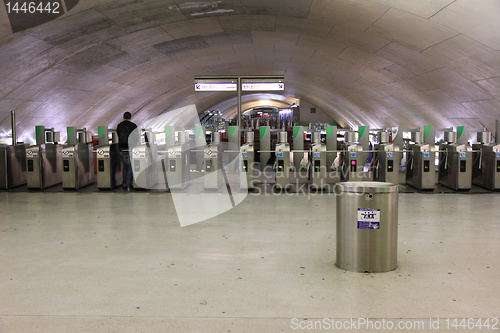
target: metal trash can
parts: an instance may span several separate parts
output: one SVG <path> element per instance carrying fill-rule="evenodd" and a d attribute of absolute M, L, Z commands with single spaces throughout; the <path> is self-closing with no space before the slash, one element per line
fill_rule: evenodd
<path fill-rule="evenodd" d="M 387 272 L 395 269 L 397 265 L 398 215 L 398 185 L 385 182 L 345 182 L 337 184 L 335 191 L 337 198 L 336 257 L 336 265 L 340 268 L 348 271 L 363 272 Z"/>

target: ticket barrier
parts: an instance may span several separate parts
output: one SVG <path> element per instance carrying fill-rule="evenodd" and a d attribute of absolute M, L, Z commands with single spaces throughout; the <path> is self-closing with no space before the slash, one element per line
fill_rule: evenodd
<path fill-rule="evenodd" d="M 190 181 L 190 152 L 186 143 L 179 142 L 179 144 L 173 146 L 168 149 L 168 158 L 167 177 L 170 190 L 182 190 L 186 188 Z"/>
<path fill-rule="evenodd" d="M 71 126 L 68 130 L 68 145 L 62 148 L 62 185 L 65 190 L 73 189 L 73 190 L 81 188 L 95 182 L 94 163 L 94 156 L 92 144 L 90 143 L 91 139 L 91 135 L 87 135 L 85 129 L 75 131 Z M 78 144 L 75 139 L 71 137 L 71 140 L 69 134 L 75 132 L 79 132 Z"/>
<path fill-rule="evenodd" d="M 255 189 L 254 173 L 255 169 L 254 156 L 254 132 L 245 132 L 245 139 L 246 143 L 240 147 L 241 164 L 240 181 L 240 187 L 242 190 L 246 189 L 251 191 Z"/>
<path fill-rule="evenodd" d="M 435 168 L 435 158 L 436 152 L 435 145 L 417 143 L 409 146 L 407 151 L 406 174 L 406 184 L 407 184 L 420 190 L 434 190 L 436 181 Z"/>
<path fill-rule="evenodd" d="M 149 143 L 143 145 L 137 146 L 131 149 L 131 163 L 133 175 L 133 183 L 134 189 L 140 189 L 145 190 L 154 188 L 158 183 L 158 164 L 155 160 L 158 153 L 157 150 L 157 145 L 153 143 Z"/>
<path fill-rule="evenodd" d="M 275 150 L 276 158 L 275 168 L 276 178 L 275 189 L 280 190 L 284 189 L 287 190 L 291 187 L 290 180 L 290 146 L 287 140 L 287 132 L 279 132 L 279 139 L 280 143 L 276 144 Z"/>
<path fill-rule="evenodd" d="M 383 144 L 379 144 L 375 146 L 375 151 L 372 165 L 374 178 L 374 181 L 386 182 L 394 184 L 399 184 L 399 162 L 401 156 L 399 150 L 399 146 L 392 144 L 385 143 Z"/>
<path fill-rule="evenodd" d="M 26 150 L 27 187 L 29 189 L 43 189 L 62 183 L 62 162 L 61 147 L 57 142 L 59 139 L 59 133 L 55 133 L 53 129 L 46 129 L 42 126 L 36 126 L 36 132 L 37 144 L 29 147 Z"/>
<path fill-rule="evenodd" d="M 456 132 L 445 132 L 445 139 L 448 143 L 441 144 L 439 150 L 439 172 L 438 179 L 440 184 L 455 190 L 470 190 L 472 182 L 472 147 L 467 144 L 456 144 Z"/>
<path fill-rule="evenodd" d="M 364 165 L 366 161 L 366 156 L 361 145 L 354 144 L 346 147 L 341 153 L 340 157 L 340 161 L 341 179 L 344 181 L 358 181 L 369 180 L 369 174 L 366 172 L 364 172 Z"/>
<path fill-rule="evenodd" d="M 26 167 L 26 149 L 27 145 L 23 144 L 18 144 L 14 145 L 4 145 L 0 146 L 0 190 L 7 190 L 22 185 L 26 184 L 27 180 Z"/>
<path fill-rule="evenodd" d="M 500 144 L 494 143 L 489 143 L 491 140 L 491 133 L 489 136 L 490 140 L 481 140 L 479 136 L 490 132 L 484 132 L 482 133 L 478 133 L 478 140 L 483 143 L 473 145 L 473 159 L 472 182 L 475 185 L 492 190 L 500 190 Z"/>
<path fill-rule="evenodd" d="M 310 185 L 311 189 L 316 190 L 323 190 L 327 185 L 327 169 L 328 167 L 326 161 L 326 145 L 322 144 L 320 140 L 320 132 L 313 132 L 313 143 L 310 149 L 310 157 L 312 168 L 310 168 Z"/>
<path fill-rule="evenodd" d="M 123 180 L 122 167 L 119 147 L 117 142 L 107 145 L 96 147 L 97 165 L 97 180 L 98 190 L 111 190 L 123 184 Z"/>
<path fill-rule="evenodd" d="M 222 183 L 223 174 L 222 163 L 222 155 L 220 141 L 220 133 L 215 131 L 212 135 L 212 142 L 204 148 L 204 178 L 204 190 L 217 190 L 221 187 Z"/>

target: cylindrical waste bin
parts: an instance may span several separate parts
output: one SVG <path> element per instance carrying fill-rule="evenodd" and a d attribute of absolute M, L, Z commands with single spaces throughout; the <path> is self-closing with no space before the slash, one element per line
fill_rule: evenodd
<path fill-rule="evenodd" d="M 397 265 L 398 207 L 398 185 L 384 182 L 344 182 L 337 184 L 335 191 L 337 198 L 336 257 L 336 265 L 341 269 L 358 272 L 387 272 L 395 269 Z"/>

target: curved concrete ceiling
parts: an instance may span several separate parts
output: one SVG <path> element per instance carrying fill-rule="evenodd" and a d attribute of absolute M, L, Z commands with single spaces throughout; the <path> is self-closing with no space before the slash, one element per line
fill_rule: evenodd
<path fill-rule="evenodd" d="M 201 112 L 234 97 L 231 93 L 194 93 L 193 78 L 198 75 L 285 74 L 286 89 L 282 95 L 306 100 L 329 114 L 342 126 L 368 125 L 372 127 L 394 126 L 415 127 L 424 125 L 486 127 L 492 130 L 500 111 L 500 2 L 496 0 L 221 0 L 214 1 L 175 0 L 82 0 L 71 11 L 55 20 L 25 31 L 12 33 L 4 6 L 0 11 L 0 127 L 10 129 L 9 110 L 16 110 L 19 133 L 32 133 L 36 124 L 64 131 L 66 126 L 88 127 L 94 131 L 101 125 L 116 126 L 124 111 L 131 111 L 138 124 L 170 110 L 192 104 Z"/>

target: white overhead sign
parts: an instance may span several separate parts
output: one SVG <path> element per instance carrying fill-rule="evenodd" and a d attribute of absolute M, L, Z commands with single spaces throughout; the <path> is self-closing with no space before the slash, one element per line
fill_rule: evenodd
<path fill-rule="evenodd" d="M 282 82 L 254 82 L 250 83 L 243 83 L 242 86 L 242 91 L 279 91 L 284 90 L 284 83 Z"/>
<path fill-rule="evenodd" d="M 237 84 L 235 83 L 195 83 L 195 91 L 237 91 Z"/>

